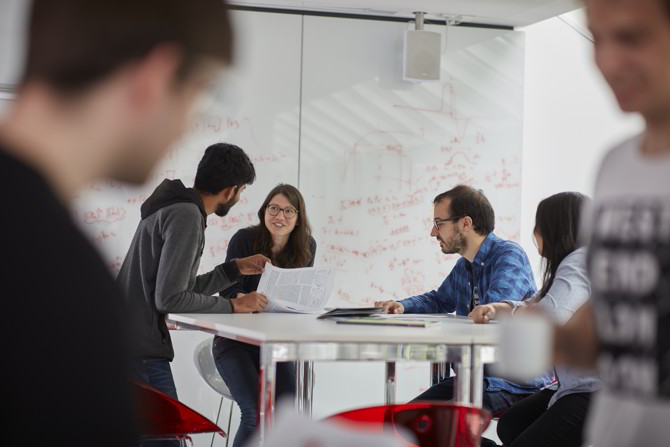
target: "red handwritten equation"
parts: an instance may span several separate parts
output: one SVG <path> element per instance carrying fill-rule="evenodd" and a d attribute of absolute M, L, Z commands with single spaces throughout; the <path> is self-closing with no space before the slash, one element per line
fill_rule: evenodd
<path fill-rule="evenodd" d="M 100 244 L 104 241 L 117 237 L 117 235 L 115 231 L 108 231 L 102 230 L 94 235 L 92 239 L 96 243 Z"/>
<path fill-rule="evenodd" d="M 211 257 L 218 260 L 222 260 L 226 258 L 228 246 L 229 244 L 229 240 L 225 240 L 216 242 L 208 247 L 208 251 Z"/>
<path fill-rule="evenodd" d="M 213 216 L 209 216 L 208 221 L 208 226 L 218 227 L 224 230 L 229 230 L 243 228 L 244 226 L 248 226 L 256 222 L 258 218 L 255 212 L 243 212 L 230 215 L 223 217 Z"/>
<path fill-rule="evenodd" d="M 489 115 L 479 102 L 460 102 L 456 82 L 449 81 L 428 95 L 418 95 L 413 98 L 429 97 L 427 104 L 407 102 L 400 104 L 389 103 L 395 112 L 389 112 L 389 120 L 380 119 L 376 126 L 355 136 L 352 144 L 342 147 L 343 174 L 335 176 L 338 187 L 319 196 L 319 211 L 323 213 L 319 227 L 319 262 L 338 269 L 343 281 L 352 287 L 341 286 L 335 298 L 342 303 L 358 305 L 377 299 L 400 299 L 437 288 L 458 259 L 459 255 L 445 255 L 431 233 L 433 229 L 432 200 L 438 194 L 458 184 L 470 185 L 482 190 L 497 201 L 509 197 L 511 203 L 517 203 L 520 185 L 520 148 L 510 142 L 509 132 L 494 121 L 501 112 L 495 111 Z M 513 214 L 499 214 L 500 233 L 513 238 L 518 231 L 518 221 Z M 430 94 L 438 100 L 430 105 Z M 353 190 L 375 192 L 359 194 Z"/>
<path fill-rule="evenodd" d="M 110 271 L 116 274 L 119 272 L 122 266 L 124 259 L 123 257 L 119 256 L 114 256 L 107 264 Z"/>
<path fill-rule="evenodd" d="M 126 212 L 125 208 L 116 206 L 112 206 L 104 208 L 98 208 L 94 210 L 86 211 L 82 212 L 84 223 L 88 225 L 102 223 L 106 223 L 110 224 L 119 221 L 124 220 L 126 216 Z"/>
<path fill-rule="evenodd" d="M 109 190 L 120 190 L 124 188 L 124 184 L 120 182 L 107 179 L 109 180 L 104 180 L 96 181 L 89 183 L 83 190 L 83 192 L 91 191 L 96 192 L 101 192 Z"/>
<path fill-rule="evenodd" d="M 216 133 L 226 129 L 239 130 L 243 121 L 235 118 L 214 115 L 210 114 L 200 114 L 194 117 L 191 123 L 191 127 L 190 129 L 191 133 L 197 133 L 212 132 Z"/>

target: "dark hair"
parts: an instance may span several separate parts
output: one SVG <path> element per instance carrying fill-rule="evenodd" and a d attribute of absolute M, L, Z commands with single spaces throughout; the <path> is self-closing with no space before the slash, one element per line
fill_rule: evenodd
<path fill-rule="evenodd" d="M 252 184 L 256 177 L 254 166 L 246 153 L 239 147 L 231 144 L 223 143 L 216 143 L 207 148 L 198 166 L 194 184 L 194 188 L 201 192 L 209 194 L 218 194 L 224 189 L 233 186 L 239 187 Z"/>
<path fill-rule="evenodd" d="M 34 80 L 39 80 L 64 93 L 73 93 L 86 89 L 125 65 L 140 59 L 162 44 L 175 44 L 183 53 L 183 60 L 178 72 L 178 78 L 183 80 L 202 58 L 212 58 L 229 64 L 233 59 L 233 37 L 228 9 L 224 0 L 54 0 L 34 0 L 29 23 L 27 57 L 22 83 Z"/>
<path fill-rule="evenodd" d="M 313 254 L 311 250 L 312 238 L 311 228 L 308 220 L 305 202 L 299 190 L 293 186 L 286 184 L 279 184 L 270 191 L 258 212 L 260 223 L 255 227 L 256 235 L 254 246 L 255 252 L 263 254 L 273 260 L 273 264 L 283 268 L 295 268 L 306 267 L 312 259 Z M 272 249 L 273 240 L 270 233 L 265 224 L 265 212 L 272 199 L 279 194 L 284 195 L 298 212 L 296 216 L 297 221 L 294 229 L 290 234 L 288 242 L 281 252 L 273 254 Z"/>
<path fill-rule="evenodd" d="M 495 213 L 490 203 L 482 191 L 465 185 L 458 185 L 450 190 L 442 193 L 435 197 L 434 204 L 437 204 L 445 199 L 450 199 L 450 217 L 464 216 L 468 216 L 472 219 L 474 228 L 477 233 L 484 236 L 494 231 L 495 225 Z"/>
<path fill-rule="evenodd" d="M 541 254 L 544 259 L 543 283 L 540 293 L 541 297 L 545 296 L 552 285 L 559 265 L 563 259 L 579 247 L 578 231 L 581 212 L 589 198 L 577 192 L 563 192 L 549 197 L 541 201 L 537 208 L 534 232 L 539 234 L 543 241 Z"/>

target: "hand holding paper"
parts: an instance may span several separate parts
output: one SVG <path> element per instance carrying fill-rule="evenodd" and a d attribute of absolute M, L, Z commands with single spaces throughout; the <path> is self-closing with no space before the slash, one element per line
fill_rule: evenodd
<path fill-rule="evenodd" d="M 270 263 L 270 259 L 263 255 L 259 254 L 252 256 L 235 260 L 239 270 L 242 275 L 253 275 L 263 273 L 265 264 Z"/>
<path fill-rule="evenodd" d="M 263 295 L 257 292 L 251 292 L 251 293 L 242 295 L 237 298 L 231 299 L 231 303 L 233 307 L 234 313 L 245 313 L 262 312 L 268 304 L 267 298 Z"/>

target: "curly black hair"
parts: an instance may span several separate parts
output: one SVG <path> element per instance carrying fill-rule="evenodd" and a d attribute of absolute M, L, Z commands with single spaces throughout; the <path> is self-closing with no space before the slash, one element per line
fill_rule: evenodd
<path fill-rule="evenodd" d="M 254 166 L 247 154 L 239 147 L 231 144 L 223 143 L 216 143 L 208 147 L 198 165 L 197 171 L 195 179 L 194 188 L 201 192 L 214 195 L 219 193 L 224 189 L 232 186 L 239 187 L 252 184 L 256 177 Z"/>

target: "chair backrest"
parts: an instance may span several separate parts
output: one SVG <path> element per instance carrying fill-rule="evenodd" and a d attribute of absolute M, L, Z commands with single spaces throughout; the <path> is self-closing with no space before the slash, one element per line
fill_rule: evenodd
<path fill-rule="evenodd" d="M 223 430 L 203 416 L 180 402 L 146 384 L 136 381 L 132 381 L 138 409 L 138 424 L 142 438 L 151 438 L 167 436 L 178 438 L 182 438 L 189 434 L 210 433 L 218 433 L 225 437 L 226 435 Z"/>
<path fill-rule="evenodd" d="M 233 400 L 232 396 L 228 387 L 218 371 L 215 364 L 212 351 L 213 340 L 212 338 L 208 338 L 197 345 L 194 351 L 194 363 L 200 375 L 205 381 L 214 391 L 227 398 Z"/>
<path fill-rule="evenodd" d="M 382 431 L 390 429 L 409 446 L 432 447 L 436 446 L 445 447 L 474 447 L 479 445 L 479 440 L 491 421 L 491 416 L 488 411 L 470 406 L 443 402 L 420 402 L 401 405 L 395 405 L 372 407 L 353 410 L 331 416 L 329 420 L 347 424 L 352 424 Z M 414 434 L 415 440 L 407 437 L 406 433 Z"/>

